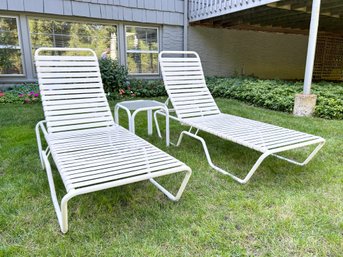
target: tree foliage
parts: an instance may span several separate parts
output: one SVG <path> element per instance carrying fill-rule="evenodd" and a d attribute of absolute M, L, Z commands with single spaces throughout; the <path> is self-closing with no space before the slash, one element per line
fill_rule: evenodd
<path fill-rule="evenodd" d="M 30 32 L 33 51 L 37 48 L 42 46 L 55 47 L 85 48 L 90 48 L 95 51 L 98 57 L 109 47 L 111 48 L 111 52 L 114 56 L 115 59 L 117 55 L 117 44 L 116 27 L 111 25 L 105 25 L 94 23 L 73 22 L 45 19 L 39 19 L 31 18 L 29 21 Z"/>
<path fill-rule="evenodd" d="M 1 45 L 0 52 L 0 74 L 22 74 L 22 68 L 21 53 L 19 48 L 18 50 L 19 43 L 17 26 L 15 18 L 9 17 L 0 17 L 0 47 Z"/>

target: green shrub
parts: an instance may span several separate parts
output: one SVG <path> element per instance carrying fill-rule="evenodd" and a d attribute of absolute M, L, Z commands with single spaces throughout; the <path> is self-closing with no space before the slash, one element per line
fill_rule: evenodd
<path fill-rule="evenodd" d="M 320 96 L 318 98 L 318 103 L 315 110 L 315 114 L 316 116 L 328 119 L 343 119 L 343 99 L 327 98 Z"/>
<path fill-rule="evenodd" d="M 31 83 L 33 84 L 25 84 L 17 85 L 13 87 L 9 88 L 8 87 L 1 98 L 0 96 L 0 103 L 30 103 L 39 102 L 40 100 L 40 96 L 38 84 Z"/>
<path fill-rule="evenodd" d="M 224 78 L 214 77 L 209 77 L 207 81 L 208 88 L 215 97 L 233 98 L 253 105 L 279 111 L 288 112 L 292 112 L 294 103 L 294 98 L 295 94 L 302 92 L 303 86 L 303 82 L 292 82 L 280 80 L 264 80 L 247 77 Z M 316 109 L 315 110 L 315 116 L 330 119 L 343 119 L 343 84 L 341 83 L 320 82 L 312 85 L 312 92 L 318 96 Z"/>
<path fill-rule="evenodd" d="M 214 97 L 219 97 L 236 99 L 253 105 L 269 109 L 291 113 L 293 109 L 295 94 L 302 92 L 303 86 L 303 82 L 292 82 L 280 80 L 264 80 L 248 77 L 236 77 L 230 78 L 210 77 L 206 78 L 208 87 Z M 110 98 L 145 97 L 157 97 L 166 95 L 164 85 L 162 80 L 148 80 L 132 79 L 128 80 L 127 75 L 127 70 L 115 61 L 109 60 L 100 60 L 101 70 L 105 91 L 110 93 Z M 343 83 L 318 82 L 312 85 L 312 92 L 318 96 L 315 112 L 315 116 L 328 119 L 343 119 Z M 0 103 L 29 103 L 39 101 L 39 90 L 37 84 L 24 84 L 8 89 L 4 96 L 0 96 Z"/>
<path fill-rule="evenodd" d="M 126 67 L 120 64 L 115 60 L 109 59 L 99 60 L 100 71 L 105 92 L 110 94 L 110 98 L 127 97 L 152 97 L 161 96 L 166 94 L 162 80 L 154 80 L 128 79 L 128 71 Z"/>
<path fill-rule="evenodd" d="M 99 62 L 100 71 L 104 88 L 105 92 L 109 95 L 113 95 L 115 97 L 118 93 L 120 88 L 126 87 L 128 84 L 128 71 L 126 67 L 122 65 L 119 64 L 117 60 L 109 59 L 100 59 Z"/>
<path fill-rule="evenodd" d="M 127 85 L 119 89 L 119 93 L 122 97 L 127 96 L 148 97 L 152 97 L 165 96 L 166 94 L 165 88 L 162 80 L 147 80 L 135 79 L 131 79 Z"/>

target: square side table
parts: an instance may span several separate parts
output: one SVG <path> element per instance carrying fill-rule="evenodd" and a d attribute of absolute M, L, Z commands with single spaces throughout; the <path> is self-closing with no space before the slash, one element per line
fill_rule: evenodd
<path fill-rule="evenodd" d="M 153 132 L 152 111 L 157 110 L 163 110 L 166 114 L 166 144 L 168 147 L 170 143 L 169 134 L 169 112 L 167 106 L 163 103 L 153 100 L 135 100 L 131 101 L 124 101 L 116 104 L 114 110 L 115 117 L 115 121 L 119 126 L 119 109 L 125 110 L 127 114 L 129 123 L 129 130 L 135 134 L 135 118 L 137 114 L 142 111 L 147 111 L 148 134 L 148 135 L 152 135 Z M 158 132 L 159 137 L 162 138 L 161 134 Z M 133 112 L 131 115 L 131 110 Z"/>

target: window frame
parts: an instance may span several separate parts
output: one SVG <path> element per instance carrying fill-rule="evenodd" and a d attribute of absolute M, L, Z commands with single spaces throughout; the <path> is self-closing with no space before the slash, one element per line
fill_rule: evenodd
<path fill-rule="evenodd" d="M 105 21 L 101 21 L 95 20 L 91 18 L 79 18 L 75 17 L 75 19 L 68 18 L 54 17 L 50 17 L 39 15 L 40 16 L 27 15 L 27 19 L 29 39 L 30 44 L 29 45 L 30 51 L 32 51 L 33 46 L 32 44 L 31 37 L 31 33 L 29 25 L 29 20 L 32 19 L 40 19 L 57 21 L 64 22 L 79 22 L 96 24 L 108 26 L 115 26 L 116 28 L 117 39 L 117 44 L 118 56 L 117 61 L 120 62 L 121 60 L 120 52 L 119 33 L 119 23 L 113 23 L 109 21 L 103 20 Z M 32 64 L 33 74 L 34 78 L 37 78 L 37 73 L 35 67 L 34 58 L 32 58 Z M 33 54 L 30 52 L 31 56 Z"/>
<path fill-rule="evenodd" d="M 16 19 L 17 31 L 18 36 L 18 40 L 19 48 L 15 48 L 16 50 L 20 50 L 21 59 L 22 73 L 14 74 L 0 74 L 0 77 L 25 77 L 26 75 L 24 61 L 24 56 L 22 44 L 22 40 L 21 35 L 22 37 L 22 32 L 20 27 L 19 16 L 11 15 L 5 15 L 1 13 L 0 12 L 0 17 L 12 18 Z"/>
<path fill-rule="evenodd" d="M 141 54 L 148 53 L 154 53 L 158 55 L 160 51 L 160 46 L 161 42 L 160 37 L 160 27 L 156 26 L 149 26 L 131 25 L 128 24 L 124 26 L 125 48 L 125 63 L 127 68 L 128 66 L 128 61 L 127 54 L 130 53 L 143 53 Z M 127 34 L 127 28 L 129 27 L 141 28 L 150 29 L 156 29 L 157 33 L 156 37 L 157 41 L 157 50 L 128 50 L 128 46 L 127 37 L 126 32 Z M 160 69 L 158 59 L 157 61 L 157 73 L 129 73 L 129 76 L 159 76 L 160 74 Z"/>

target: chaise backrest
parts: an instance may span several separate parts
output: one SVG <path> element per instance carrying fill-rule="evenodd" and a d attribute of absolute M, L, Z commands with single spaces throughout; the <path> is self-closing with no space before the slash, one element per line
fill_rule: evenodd
<path fill-rule="evenodd" d="M 95 52 L 90 49 L 74 48 L 38 48 L 35 53 L 35 62 L 45 118 L 47 122 L 47 128 L 49 133 L 55 133 L 113 126 L 114 122 L 111 113 L 103 87 L 97 58 Z"/>
<path fill-rule="evenodd" d="M 162 51 L 159 55 L 159 59 L 165 87 L 176 113 L 178 118 L 183 119 L 199 117 L 219 114 L 220 111 L 206 85 L 204 74 L 199 56 L 196 52 L 188 51 Z"/>

